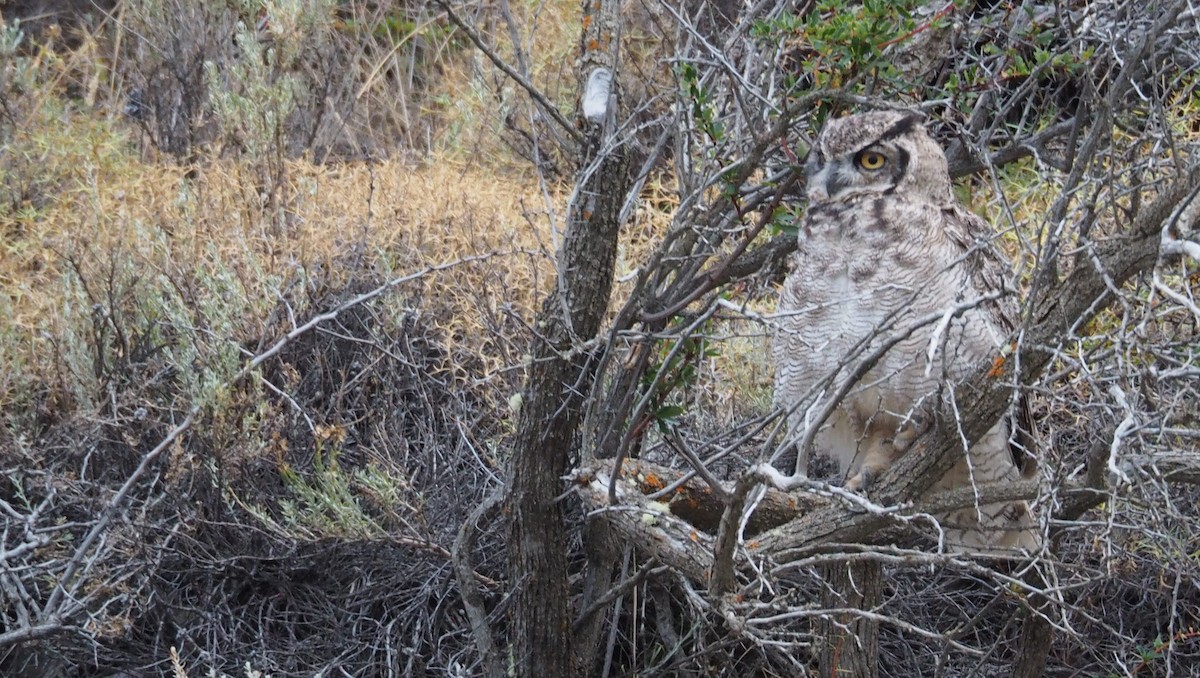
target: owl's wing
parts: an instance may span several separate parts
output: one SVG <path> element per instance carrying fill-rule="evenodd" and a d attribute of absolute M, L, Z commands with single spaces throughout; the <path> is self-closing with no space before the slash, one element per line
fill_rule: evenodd
<path fill-rule="evenodd" d="M 1011 265 L 993 242 L 997 234 L 988 223 L 978 216 L 954 206 L 945 210 L 945 232 L 950 241 L 963 252 L 965 268 L 976 291 L 981 294 L 990 294 L 1004 289 L 1015 293 L 1008 279 L 1011 273 Z M 1013 332 L 1019 326 L 1019 310 L 1012 293 L 987 306 L 995 323 L 1006 332 Z"/>
<path fill-rule="evenodd" d="M 1011 335 L 1020 326 L 1020 310 L 1010 281 L 1011 265 L 994 242 L 996 231 L 981 217 L 955 206 L 946 210 L 946 233 L 949 239 L 962 250 L 966 259 L 965 264 L 972 283 L 978 293 L 987 294 L 1006 289 L 1013 292 L 986 306 L 989 314 L 996 326 Z M 1023 394 L 1018 400 L 1011 415 L 1011 428 L 1009 437 L 1011 457 L 1024 478 L 1031 478 L 1036 471 L 1038 443 L 1028 400 Z"/>
<path fill-rule="evenodd" d="M 946 546 L 953 550 L 963 550 L 980 553 L 1002 553 L 1022 549 L 1036 552 L 1041 541 L 1036 519 L 1028 502 L 1019 500 L 965 507 L 937 516 L 944 533 Z M 1009 418 L 1004 418 L 970 448 L 971 465 L 959 462 L 934 486 L 934 490 L 971 486 L 972 482 L 979 485 L 1017 481 L 1023 473 L 1012 464 L 1006 451 L 1010 448 L 1012 438 L 1009 428 Z"/>

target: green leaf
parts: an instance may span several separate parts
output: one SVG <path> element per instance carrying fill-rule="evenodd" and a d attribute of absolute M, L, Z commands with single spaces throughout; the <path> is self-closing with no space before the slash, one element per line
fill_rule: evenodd
<path fill-rule="evenodd" d="M 660 422 L 670 420 L 676 419 L 683 415 L 686 411 L 685 407 L 681 405 L 666 405 L 659 408 L 654 412 L 653 417 Z"/>

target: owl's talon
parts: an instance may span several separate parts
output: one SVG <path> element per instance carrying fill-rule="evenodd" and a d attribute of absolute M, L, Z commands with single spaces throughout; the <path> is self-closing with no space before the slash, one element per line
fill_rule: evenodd
<path fill-rule="evenodd" d="M 868 469 L 863 469 L 844 484 L 844 488 L 853 492 L 862 492 L 869 488 L 874 479 L 872 474 Z"/>
<path fill-rule="evenodd" d="M 886 441 L 891 444 L 897 454 L 906 452 L 917 438 L 929 429 L 930 424 L 924 415 L 913 413 L 901 428 L 898 430 L 894 439 Z"/>

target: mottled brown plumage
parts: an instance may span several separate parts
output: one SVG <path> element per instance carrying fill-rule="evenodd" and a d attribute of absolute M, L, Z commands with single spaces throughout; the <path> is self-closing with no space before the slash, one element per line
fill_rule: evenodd
<path fill-rule="evenodd" d="M 845 395 L 814 435 L 813 450 L 831 457 L 849 489 L 863 489 L 895 460 L 931 419 L 933 412 L 953 412 L 955 385 L 1002 352 L 1016 321 L 1014 302 L 1004 287 L 1010 267 L 990 243 L 995 233 L 983 220 L 959 207 L 953 196 L 943 150 L 927 133 L 916 114 L 886 110 L 829 121 L 810 153 L 807 164 L 809 203 L 779 302 L 774 350 L 777 367 L 775 402 L 787 410 L 792 439 L 803 440 L 827 401 L 845 389 Z M 957 550 L 991 552 L 1038 546 L 1033 517 L 1025 501 L 970 507 L 938 517 L 945 531 L 947 546 Z M 1011 416 L 1004 417 L 929 491 L 1022 478 L 1020 459 L 1030 453 L 1015 444 Z M 862 371 L 864 358 L 882 351 L 873 365 Z M 797 467 L 804 473 L 809 457 L 804 449 Z"/>

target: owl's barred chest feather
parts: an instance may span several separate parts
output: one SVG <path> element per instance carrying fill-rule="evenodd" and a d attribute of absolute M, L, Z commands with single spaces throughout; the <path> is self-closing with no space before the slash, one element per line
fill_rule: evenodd
<path fill-rule="evenodd" d="M 942 211 L 937 206 L 892 196 L 861 196 L 841 202 L 814 205 L 806 216 L 792 264 L 797 300 L 831 316 L 822 321 L 845 330 L 844 334 L 861 338 L 865 332 L 898 313 L 910 316 L 917 312 L 930 312 L 955 300 L 946 290 L 964 290 L 969 283 L 967 273 L 959 267 L 961 256 L 941 231 Z"/>
<path fill-rule="evenodd" d="M 830 265 L 842 264 L 846 272 L 861 280 L 867 277 L 868 267 L 864 263 L 905 267 L 913 265 L 922 254 L 921 249 L 932 242 L 945 240 L 934 226 L 939 211 L 937 207 L 889 196 L 877 197 L 861 196 L 844 202 L 813 206 L 806 217 L 798 244 L 801 257 Z"/>
<path fill-rule="evenodd" d="M 919 408 L 943 399 L 947 380 L 958 382 L 998 351 L 1005 334 L 986 303 L 977 303 L 986 292 L 979 288 L 980 260 L 964 216 L 952 206 L 935 204 L 921 195 L 907 196 L 885 192 L 860 194 L 811 204 L 802 224 L 789 275 L 781 292 L 779 326 L 775 348 L 779 369 L 776 398 L 781 402 L 805 401 L 814 387 L 833 393 L 854 380 L 833 420 L 843 416 L 875 425 L 879 431 L 892 431 Z M 851 435 L 847 429 L 844 443 L 856 448 L 862 433 Z M 870 366 L 860 371 L 853 366 L 873 355 Z M 833 368 L 836 373 L 822 388 L 821 383 Z"/>

